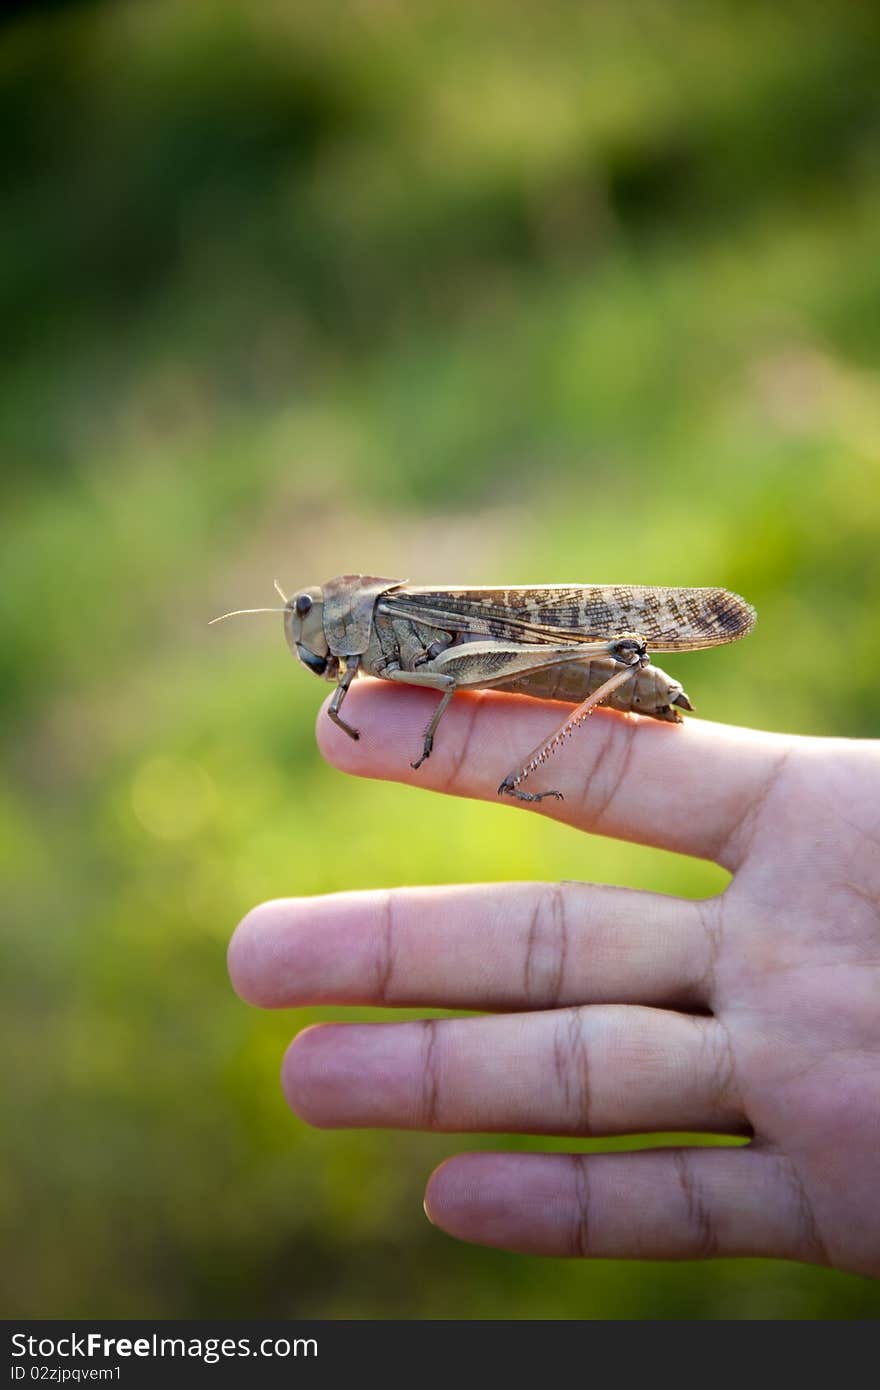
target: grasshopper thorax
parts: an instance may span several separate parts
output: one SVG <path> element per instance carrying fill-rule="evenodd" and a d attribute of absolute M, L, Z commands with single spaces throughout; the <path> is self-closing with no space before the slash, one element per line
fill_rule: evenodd
<path fill-rule="evenodd" d="M 285 605 L 284 616 L 285 637 L 292 652 L 304 666 L 317 675 L 335 681 L 338 677 L 339 666 L 338 659 L 331 654 L 324 628 L 324 606 L 323 591 L 319 585 L 299 591 L 290 597 Z"/>

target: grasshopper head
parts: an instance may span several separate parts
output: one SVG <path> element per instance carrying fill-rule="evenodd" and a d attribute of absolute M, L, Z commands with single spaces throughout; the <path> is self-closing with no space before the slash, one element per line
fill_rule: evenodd
<path fill-rule="evenodd" d="M 331 681 L 337 679 L 339 667 L 338 659 L 331 654 L 323 625 L 324 600 L 321 586 L 315 586 L 300 591 L 288 598 L 284 612 L 284 626 L 286 639 L 291 650 L 310 671 Z"/>

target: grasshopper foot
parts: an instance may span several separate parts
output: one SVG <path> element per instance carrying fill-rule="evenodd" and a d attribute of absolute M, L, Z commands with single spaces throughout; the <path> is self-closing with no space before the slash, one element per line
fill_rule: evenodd
<path fill-rule="evenodd" d="M 416 770 L 431 756 L 431 750 L 430 745 L 425 744 L 423 755 L 419 758 L 417 758 L 415 763 L 410 763 L 410 767 Z"/>
<path fill-rule="evenodd" d="M 515 784 L 511 778 L 507 777 L 503 780 L 498 789 L 498 796 L 506 794 L 529 803 L 536 803 L 547 797 L 552 797 L 561 801 L 564 800 L 563 794 L 555 789 L 539 793 L 532 793 L 521 791 Z"/>
<path fill-rule="evenodd" d="M 416 771 L 431 754 L 433 746 L 433 734 L 426 735 L 422 754 L 418 759 L 409 765 Z"/>
<path fill-rule="evenodd" d="M 332 709 L 328 709 L 328 714 L 332 722 L 354 741 L 358 741 L 360 737 L 359 731 L 351 726 L 345 721 Z"/>

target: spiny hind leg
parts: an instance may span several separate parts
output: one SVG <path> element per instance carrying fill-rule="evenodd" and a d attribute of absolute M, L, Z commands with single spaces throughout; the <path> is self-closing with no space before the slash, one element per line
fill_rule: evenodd
<path fill-rule="evenodd" d="M 576 708 L 551 736 L 532 750 L 521 766 L 515 769 L 504 778 L 498 789 L 498 795 L 509 795 L 526 802 L 540 802 L 544 797 L 551 796 L 560 800 L 564 799 L 561 793 L 555 790 L 539 793 L 529 793 L 521 791 L 519 786 L 553 751 L 575 727 L 591 714 L 593 709 L 628 680 L 632 679 L 640 668 L 641 662 L 638 657 L 632 663 L 622 667 Z"/>

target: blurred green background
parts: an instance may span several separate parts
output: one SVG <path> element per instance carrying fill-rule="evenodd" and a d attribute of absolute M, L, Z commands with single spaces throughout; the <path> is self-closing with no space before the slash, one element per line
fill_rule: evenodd
<path fill-rule="evenodd" d="M 364 1017 L 355 1010 L 263 1015 L 232 996 L 223 953 L 235 920 L 266 897 L 387 884 L 565 876 L 702 896 L 724 886 L 721 871 L 679 857 L 584 837 L 502 805 L 457 804 L 416 790 L 346 780 L 317 758 L 312 719 L 324 689 L 293 663 L 273 618 L 206 627 L 224 608 L 273 602 L 272 577 L 289 589 L 353 569 L 430 581 L 728 584 L 758 605 L 757 633 L 738 648 L 667 661 L 706 717 L 812 734 L 876 735 L 880 589 L 880 12 L 869 5 L 627 2 L 189 3 L 145 2 L 22 8 L 0 27 L 2 363 L 0 367 L 2 743 L 3 1046 L 8 1097 L 0 1203 L 5 1315 L 656 1318 L 875 1317 L 880 1293 L 870 1282 L 776 1261 L 670 1265 L 541 1261 L 460 1246 L 426 1224 L 419 1203 L 430 1168 L 460 1147 L 532 1144 L 532 1140 L 311 1131 L 286 1111 L 276 1075 L 290 1033 L 316 1017 Z"/>

